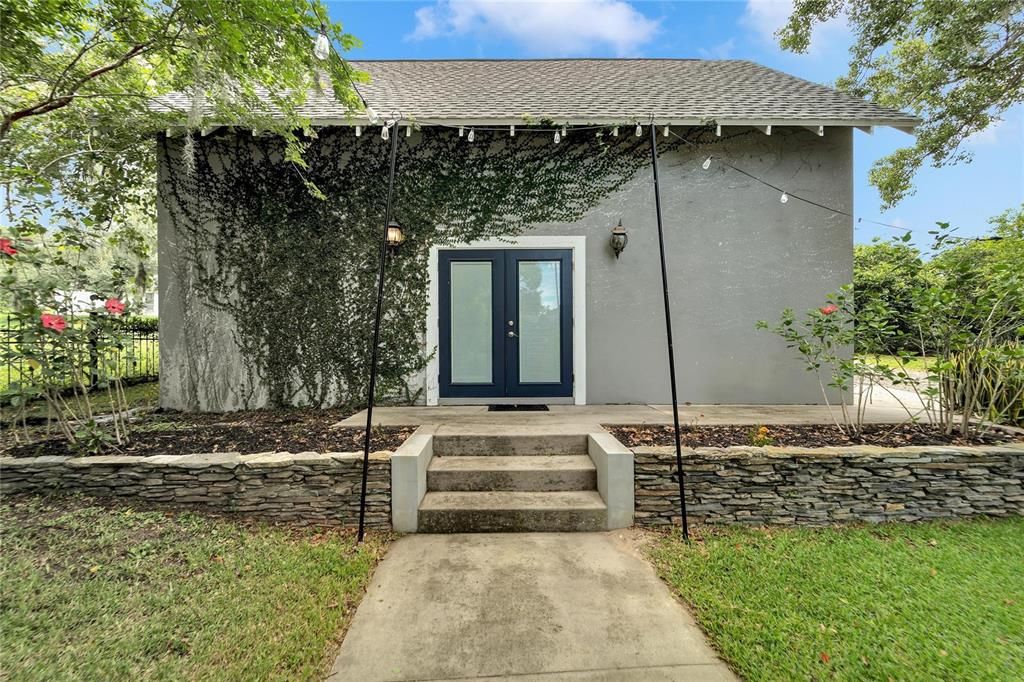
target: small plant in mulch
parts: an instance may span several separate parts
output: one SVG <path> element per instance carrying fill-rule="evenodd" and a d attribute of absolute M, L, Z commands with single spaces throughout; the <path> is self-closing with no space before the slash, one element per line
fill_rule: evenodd
<path fill-rule="evenodd" d="M 759 425 L 750 430 L 749 439 L 749 443 L 756 447 L 763 447 L 773 445 L 775 441 L 770 429 L 764 425 Z"/>

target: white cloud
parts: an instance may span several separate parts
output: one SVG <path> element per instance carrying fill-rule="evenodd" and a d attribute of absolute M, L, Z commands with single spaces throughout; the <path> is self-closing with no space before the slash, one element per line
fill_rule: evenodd
<path fill-rule="evenodd" d="M 740 25 L 755 33 L 762 40 L 777 46 L 778 40 L 775 33 L 786 24 L 793 10 L 793 0 L 747 0 L 746 8 L 739 21 Z M 823 43 L 829 43 L 839 40 L 848 41 L 850 32 L 845 16 L 841 14 L 835 18 L 817 26 L 813 31 L 811 45 L 808 51 L 812 52 Z"/>
<path fill-rule="evenodd" d="M 729 39 L 710 48 L 699 48 L 698 53 L 705 59 L 729 59 L 734 53 L 736 46 L 736 38 L 729 38 Z"/>
<path fill-rule="evenodd" d="M 601 48 L 610 47 L 618 56 L 635 54 L 639 47 L 652 39 L 658 29 L 659 22 L 645 16 L 624 0 L 563 0 L 552 2 L 528 2 L 509 0 L 439 0 L 436 4 L 418 9 L 415 13 L 417 22 L 415 30 L 407 37 L 418 40 L 442 36 L 476 34 L 501 36 L 516 41 L 531 53 L 561 56 L 587 54 Z"/>

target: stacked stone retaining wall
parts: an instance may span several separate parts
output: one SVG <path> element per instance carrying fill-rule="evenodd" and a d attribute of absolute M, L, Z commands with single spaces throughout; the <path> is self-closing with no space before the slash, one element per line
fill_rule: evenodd
<path fill-rule="evenodd" d="M 984 515 L 997 516 L 1024 515 L 1024 444 L 1003 446 L 878 448 L 858 446 L 814 449 L 773 447 L 685 448 L 683 457 L 689 517 L 709 523 L 784 524 L 823 524 L 858 521 L 869 522 L 904 521 Z M 635 520 L 640 525 L 679 523 L 679 493 L 675 470 L 675 450 L 670 447 L 635 447 Z"/>
<path fill-rule="evenodd" d="M 241 513 L 270 520 L 315 524 L 354 525 L 358 523 L 360 486 L 362 471 L 362 453 L 267 453 L 248 455 L 233 453 L 213 453 L 178 456 L 131 456 L 0 458 L 0 494 L 27 493 L 78 493 L 98 497 L 111 497 L 177 507 L 228 513 Z M 366 523 L 372 527 L 390 527 L 390 452 L 371 453 L 368 474 Z"/>

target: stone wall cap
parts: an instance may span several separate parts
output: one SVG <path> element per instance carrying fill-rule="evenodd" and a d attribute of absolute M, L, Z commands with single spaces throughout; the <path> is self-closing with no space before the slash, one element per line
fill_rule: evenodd
<path fill-rule="evenodd" d="M 281 467 L 290 465 L 294 462 L 293 455 L 287 452 L 277 452 L 275 453 L 263 453 L 251 455 L 242 455 L 239 460 L 246 466 L 254 468 L 260 468 Z"/>
<path fill-rule="evenodd" d="M 680 448 L 684 457 L 695 456 L 726 458 L 740 456 L 779 458 L 794 457 L 819 458 L 846 457 L 888 458 L 895 457 L 910 457 L 928 455 L 986 456 L 1007 454 L 1024 456 L 1024 443 L 1006 443 L 1004 444 L 964 446 L 938 445 L 888 447 L 854 444 L 850 445 L 821 447 L 775 446 L 756 447 L 752 446 L 702 447 L 686 447 Z M 674 454 L 675 450 L 674 446 L 639 446 L 631 449 L 638 454 Z"/>
<path fill-rule="evenodd" d="M 52 466 L 62 464 L 71 458 L 69 456 L 55 455 L 46 455 L 35 457 L 0 457 L 0 468 L 8 467 L 23 468 L 42 466 Z"/>
<path fill-rule="evenodd" d="M 68 458 L 64 465 L 72 467 L 84 467 L 105 465 L 108 466 L 121 466 L 134 465 L 144 461 L 148 458 L 141 456 L 117 455 L 107 455 L 105 456 L 92 456 Z"/>

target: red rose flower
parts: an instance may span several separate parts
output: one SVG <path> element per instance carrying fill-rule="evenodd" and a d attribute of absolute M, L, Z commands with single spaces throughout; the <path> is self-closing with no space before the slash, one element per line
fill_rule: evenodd
<path fill-rule="evenodd" d="M 66 327 L 66 321 L 62 316 L 55 314 L 47 314 L 45 313 L 41 315 L 41 323 L 44 328 L 50 329 L 58 333 L 62 333 Z"/>
<path fill-rule="evenodd" d="M 13 256 L 17 254 L 17 249 L 13 245 L 12 240 L 5 238 L 0 238 L 0 252 L 9 256 Z"/>
<path fill-rule="evenodd" d="M 104 304 L 107 311 L 114 315 L 119 315 L 123 314 L 125 307 L 124 303 L 116 298 L 108 298 Z"/>
<path fill-rule="evenodd" d="M 834 304 L 829 304 L 819 309 L 823 315 L 831 315 L 839 310 L 838 306 Z"/>

